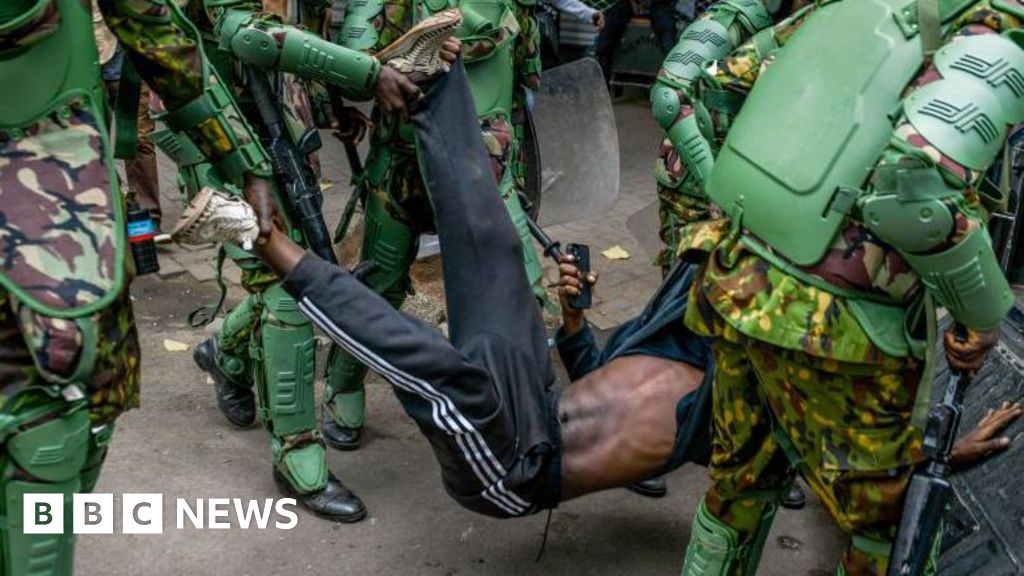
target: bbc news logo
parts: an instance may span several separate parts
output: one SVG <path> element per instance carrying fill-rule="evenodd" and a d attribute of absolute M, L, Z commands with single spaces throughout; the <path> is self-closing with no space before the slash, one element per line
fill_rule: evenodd
<path fill-rule="evenodd" d="M 230 529 L 236 526 L 241 529 L 269 529 L 289 530 L 297 527 L 296 500 L 291 498 L 254 500 L 245 500 L 237 498 L 200 498 L 192 500 L 178 497 L 175 501 L 175 529 L 180 530 L 190 527 L 196 529 Z M 31 493 L 23 496 L 23 533 L 28 534 L 65 534 L 65 514 L 70 514 L 72 534 L 113 534 L 116 512 L 113 494 L 94 493 L 73 495 L 71 510 L 65 510 L 65 498 L 63 494 Z M 127 534 L 162 534 L 164 530 L 163 493 L 133 494 L 122 494 L 120 514 L 121 521 L 120 532 Z"/>

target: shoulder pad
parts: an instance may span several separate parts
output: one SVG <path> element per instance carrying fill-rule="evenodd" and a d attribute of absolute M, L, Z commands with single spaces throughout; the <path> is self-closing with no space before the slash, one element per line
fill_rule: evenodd
<path fill-rule="evenodd" d="M 750 34 L 757 32 L 772 25 L 772 20 L 770 15 L 761 0 L 724 0 L 712 7 L 711 11 L 715 12 L 720 11 L 727 11 L 735 13 L 738 17 L 741 24 Z"/>
<path fill-rule="evenodd" d="M 379 15 L 384 9 L 384 0 L 350 0 L 347 5 L 344 21 L 338 35 L 338 43 L 343 46 L 354 50 L 367 51 L 372 50 L 378 41 L 379 35 L 373 24 L 373 19 Z"/>
<path fill-rule="evenodd" d="M 1000 102 L 1004 112 L 1004 121 L 1008 124 L 1016 124 L 1024 119 L 1024 50 L 1013 41 L 995 34 L 984 34 L 965 37 L 948 44 L 936 53 L 934 61 L 943 78 L 963 82 L 983 83 Z"/>
<path fill-rule="evenodd" d="M 995 94 L 986 84 L 979 82 L 966 82 L 959 78 L 951 78 L 932 82 L 910 95 L 905 102 L 905 111 L 908 120 L 927 142 L 959 164 L 973 170 L 984 171 L 994 161 L 1002 147 L 1008 126 L 1002 106 Z"/>
<path fill-rule="evenodd" d="M 681 84 L 687 84 L 697 79 L 705 67 L 711 62 L 727 56 L 732 49 L 728 31 L 721 23 L 710 19 L 703 19 L 695 22 L 684 30 L 679 41 L 663 62 L 662 71 L 669 76 L 667 80 L 674 80 Z"/>

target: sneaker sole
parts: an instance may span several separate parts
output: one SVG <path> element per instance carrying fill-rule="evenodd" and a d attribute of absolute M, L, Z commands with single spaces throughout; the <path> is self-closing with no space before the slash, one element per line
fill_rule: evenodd
<path fill-rule="evenodd" d="M 416 42 L 427 36 L 440 32 L 447 32 L 445 39 L 461 25 L 462 19 L 461 13 L 456 9 L 449 9 L 429 17 L 415 26 L 375 55 L 378 60 L 383 63 L 403 55 L 412 49 Z"/>
<path fill-rule="evenodd" d="M 170 234 L 171 238 L 177 243 L 191 244 L 195 243 L 189 237 L 194 227 L 202 221 L 202 217 L 210 203 L 214 190 L 209 187 L 204 187 L 200 191 L 187 206 L 179 220 Z M 204 241 L 199 243 L 209 243 Z"/>

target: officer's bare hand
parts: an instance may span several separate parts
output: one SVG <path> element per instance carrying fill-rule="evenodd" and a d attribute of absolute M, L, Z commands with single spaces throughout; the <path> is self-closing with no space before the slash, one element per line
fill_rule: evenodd
<path fill-rule="evenodd" d="M 1010 444 L 1010 438 L 1001 436 L 994 437 L 1024 413 L 1024 407 L 1019 403 L 1004 402 L 998 409 L 990 409 L 985 416 L 972 431 L 957 441 L 953 448 L 952 463 L 959 467 L 967 465 L 988 457 L 995 453 L 1006 449 Z"/>
<path fill-rule="evenodd" d="M 596 11 L 592 18 L 592 24 L 596 30 L 603 30 L 605 23 L 605 17 L 603 11 Z"/>
<path fill-rule="evenodd" d="M 440 55 L 441 58 L 450 64 L 456 60 L 461 51 L 461 42 L 458 38 L 452 37 L 447 38 L 441 46 Z"/>
<path fill-rule="evenodd" d="M 421 95 L 420 88 L 407 77 L 389 66 L 383 65 L 380 70 L 375 91 L 377 102 L 381 111 L 386 114 L 397 114 L 404 120 L 408 118 L 408 101 L 418 99 Z"/>
<path fill-rule="evenodd" d="M 585 319 L 583 311 L 574 309 L 569 305 L 569 301 L 579 295 L 584 282 L 592 286 L 596 285 L 598 278 L 598 274 L 592 270 L 584 277 L 575 264 L 573 256 L 568 254 L 563 254 L 559 261 L 559 280 L 557 285 L 563 318 L 563 330 L 565 334 L 572 335 L 582 329 Z"/>
<path fill-rule="evenodd" d="M 966 337 L 961 341 L 957 339 L 954 333 L 954 326 L 945 332 L 944 340 L 947 359 L 950 367 L 969 373 L 976 372 L 982 365 L 988 353 L 998 342 L 999 337 L 998 329 L 987 331 L 977 331 L 967 328 Z"/>
<path fill-rule="evenodd" d="M 279 218 L 274 191 L 274 185 L 272 181 L 258 176 L 247 174 L 244 181 L 244 196 L 246 200 L 256 211 L 260 231 L 257 243 L 262 245 L 270 234 Z"/>

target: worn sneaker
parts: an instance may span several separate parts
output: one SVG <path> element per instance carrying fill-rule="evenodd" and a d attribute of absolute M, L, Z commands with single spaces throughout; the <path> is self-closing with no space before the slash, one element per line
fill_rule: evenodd
<path fill-rule="evenodd" d="M 376 54 L 377 59 L 409 77 L 414 82 L 422 81 L 440 72 L 447 72 L 450 65 L 440 57 L 441 46 L 455 31 L 460 26 L 462 19 L 461 12 L 457 9 L 448 9 L 433 15 L 425 19 L 395 41 Z"/>
<path fill-rule="evenodd" d="M 259 236 L 259 227 L 254 209 L 242 199 L 205 186 L 189 203 L 171 233 L 172 238 L 177 242 L 185 244 L 224 243 L 232 243 L 240 246 L 245 250 L 251 250 L 254 242 Z"/>

